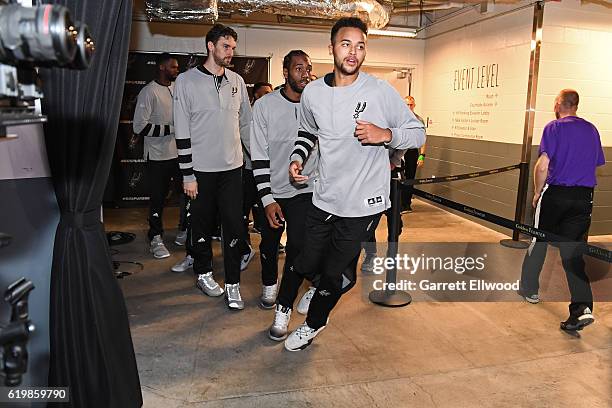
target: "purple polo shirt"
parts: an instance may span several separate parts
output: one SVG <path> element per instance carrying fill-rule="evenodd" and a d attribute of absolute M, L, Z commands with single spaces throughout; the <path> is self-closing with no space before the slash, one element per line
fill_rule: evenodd
<path fill-rule="evenodd" d="M 569 116 L 549 122 L 544 129 L 539 149 L 539 155 L 545 152 L 550 160 L 546 183 L 552 185 L 594 187 L 596 184 L 595 167 L 606 164 L 599 134 L 594 125 L 584 119 L 573 116 Z"/>

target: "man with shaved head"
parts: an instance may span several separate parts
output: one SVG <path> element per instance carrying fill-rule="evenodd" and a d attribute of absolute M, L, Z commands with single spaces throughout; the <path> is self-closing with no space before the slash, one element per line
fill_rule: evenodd
<path fill-rule="evenodd" d="M 596 185 L 596 167 L 606 164 L 599 134 L 594 125 L 576 115 L 580 96 L 575 90 L 563 89 L 554 101 L 554 111 L 557 119 L 549 123 L 544 129 L 539 151 L 539 156 L 534 169 L 534 195 L 532 204 L 535 209 L 535 227 L 565 237 L 568 242 L 558 243 L 571 296 L 568 319 L 560 324 L 561 329 L 573 332 L 580 330 L 594 322 L 593 311 L 593 299 L 589 279 L 585 272 L 585 265 L 582 253 L 583 246 L 570 241 L 586 241 L 591 219 L 594 186 Z M 539 276 L 545 259 L 547 243 L 534 239 L 523 261 L 520 293 L 529 303 L 538 303 Z"/>

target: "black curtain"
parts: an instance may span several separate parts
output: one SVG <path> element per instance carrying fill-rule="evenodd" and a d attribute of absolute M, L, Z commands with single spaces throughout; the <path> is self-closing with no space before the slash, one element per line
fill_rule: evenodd
<path fill-rule="evenodd" d="M 55 68 L 40 70 L 44 86 L 43 112 L 49 117 L 45 130 L 49 160 L 61 217 L 56 234 L 51 281 L 50 306 L 50 355 L 49 386 L 70 387 L 70 407 L 86 408 L 106 407 L 127 408 L 142 406 L 142 397 L 126 309 L 122 293 L 114 277 L 105 234 L 100 218 L 101 203 L 113 155 L 127 61 L 131 22 L 132 0 L 68 0 L 51 2 L 66 6 L 74 19 L 88 24 L 96 45 L 93 63 L 86 71 L 76 71 Z"/>

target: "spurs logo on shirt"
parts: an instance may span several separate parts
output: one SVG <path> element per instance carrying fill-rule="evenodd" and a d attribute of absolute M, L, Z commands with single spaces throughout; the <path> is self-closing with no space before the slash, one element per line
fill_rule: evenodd
<path fill-rule="evenodd" d="M 355 113 L 353 116 L 354 119 L 358 119 L 361 113 L 365 110 L 367 103 L 367 102 L 363 101 L 365 102 L 358 102 L 356 107 L 355 109 Z"/>
<path fill-rule="evenodd" d="M 234 95 L 238 92 L 238 88 L 236 87 L 232 87 L 232 97 L 234 97 Z"/>

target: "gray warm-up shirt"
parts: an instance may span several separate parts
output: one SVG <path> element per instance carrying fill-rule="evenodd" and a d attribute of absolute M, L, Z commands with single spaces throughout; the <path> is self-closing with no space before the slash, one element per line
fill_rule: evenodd
<path fill-rule="evenodd" d="M 305 165 L 302 173 L 310 178 L 306 183 L 291 183 L 288 171 L 290 162 L 289 158 L 293 150 L 298 132 L 299 102 L 291 101 L 280 89 L 266 95 L 255 102 L 253 109 L 253 119 L 250 137 L 250 146 L 254 175 L 260 198 L 264 207 L 274 202 L 276 198 L 290 198 L 302 193 L 311 193 L 313 190 L 315 174 L 318 161 L 318 154 L 316 146 Z"/>
<path fill-rule="evenodd" d="M 195 181 L 194 171 L 207 172 L 217 172 L 235 169 L 243 165 L 243 158 L 240 135 L 248 136 L 251 119 L 251 108 L 244 80 L 237 74 L 225 68 L 223 77 L 214 75 L 201 65 L 179 75 L 175 82 L 174 105 L 174 121 L 179 163 L 185 182 Z"/>
<path fill-rule="evenodd" d="M 333 74 L 329 74 L 309 84 L 303 91 L 300 107 L 300 126 L 294 151 L 290 160 L 306 161 L 316 140 L 318 142 L 320 159 L 313 197 L 313 205 L 333 215 L 344 217 L 360 217 L 380 213 L 390 207 L 390 177 L 388 148 L 397 149 L 419 148 L 425 141 L 425 128 L 410 110 L 402 98 L 389 83 L 360 71 L 357 79 L 350 86 L 332 87 Z M 385 145 L 362 145 L 354 134 L 357 119 L 370 122 L 382 128 L 389 128 L 392 133 L 392 140 Z"/>
<path fill-rule="evenodd" d="M 133 132 L 143 137 L 143 158 L 157 161 L 168 160 L 177 158 L 177 149 L 174 135 L 173 116 L 173 83 L 168 86 L 162 85 L 155 81 L 151 81 L 139 92 L 133 119 Z"/>

